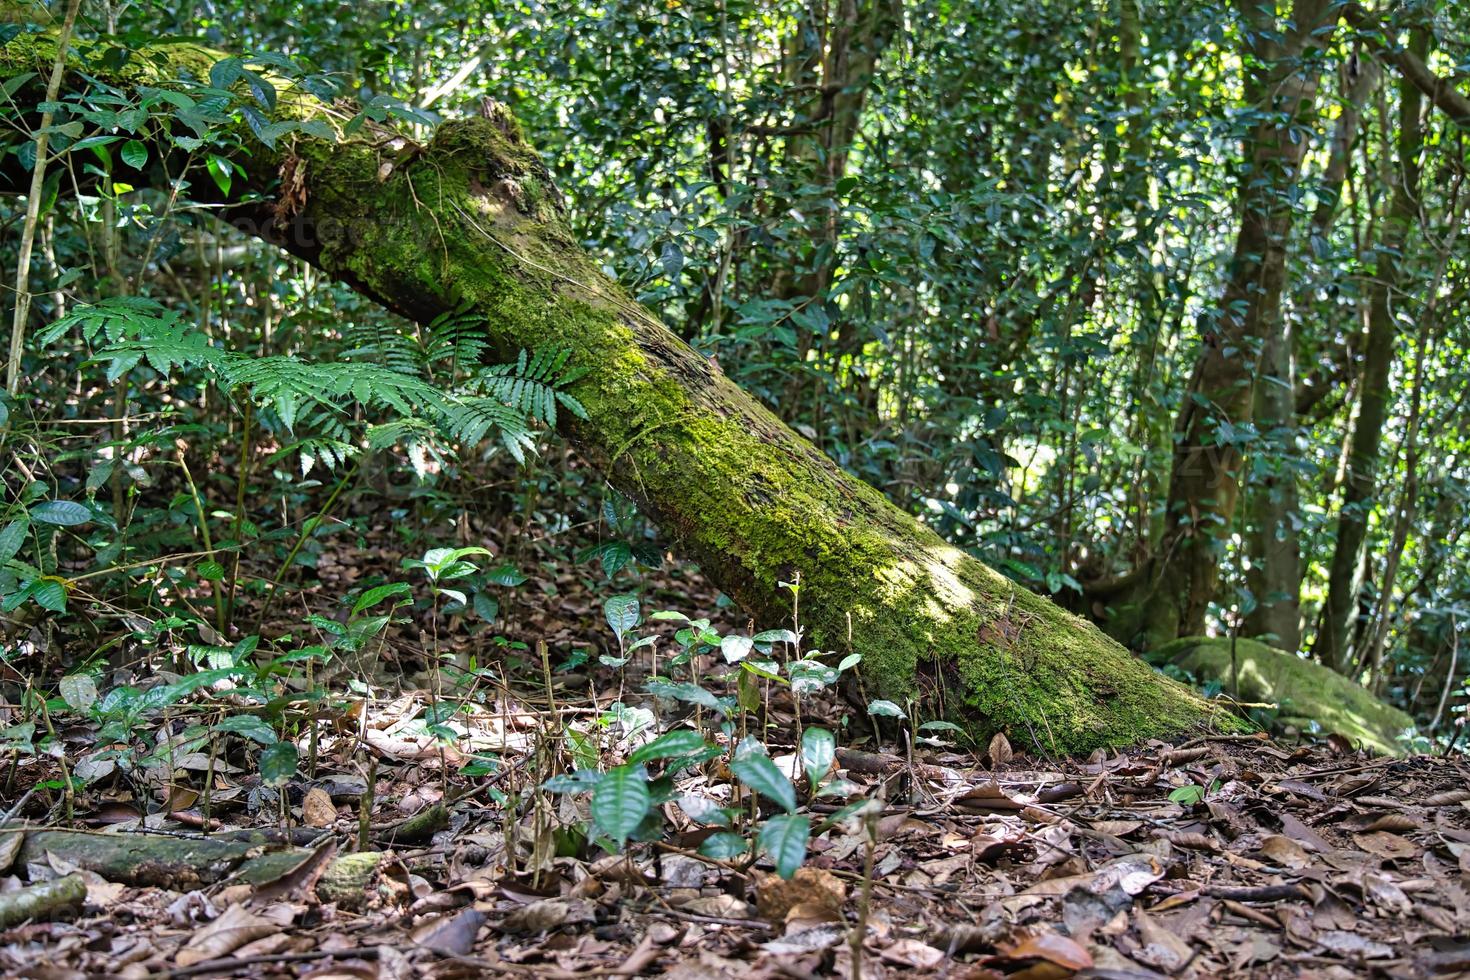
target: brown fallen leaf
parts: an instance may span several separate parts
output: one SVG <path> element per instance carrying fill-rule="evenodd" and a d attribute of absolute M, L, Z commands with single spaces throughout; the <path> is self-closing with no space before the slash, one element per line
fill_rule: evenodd
<path fill-rule="evenodd" d="M 465 908 L 454 916 L 435 919 L 415 929 L 412 938 L 418 944 L 434 950 L 462 956 L 468 954 L 473 950 L 479 930 L 486 923 L 486 915 L 473 908 Z"/>
<path fill-rule="evenodd" d="M 1366 831 L 1385 831 L 1397 833 L 1404 833 L 1416 831 L 1421 829 L 1419 822 L 1407 814 L 1401 813 L 1388 813 L 1379 816 L 1366 826 Z"/>
<path fill-rule="evenodd" d="M 955 798 L 954 802 L 966 810 L 985 813 L 1015 813 L 1025 809 L 1026 805 L 1011 798 L 995 783 L 991 782 L 965 791 Z"/>
<path fill-rule="evenodd" d="M 25 834 L 17 832 L 0 833 L 0 874 L 9 870 L 25 841 Z"/>
<path fill-rule="evenodd" d="M 181 967 L 188 967 L 209 960 L 224 957 L 250 942 L 279 932 L 281 924 L 248 910 L 242 903 L 230 907 L 220 916 L 201 930 L 175 955 L 175 962 Z"/>
<path fill-rule="evenodd" d="M 534 934 L 550 931 L 567 924 L 592 923 L 595 919 L 593 907 L 589 902 L 577 900 L 547 899 L 530 903 L 513 911 L 502 920 L 499 927 L 503 932 L 515 934 Z"/>
<path fill-rule="evenodd" d="M 1366 852 L 1382 858 L 1392 860 L 1400 860 L 1414 857 L 1420 853 L 1421 849 L 1417 844 L 1399 835 L 1381 831 L 1353 835 L 1354 842 Z"/>
<path fill-rule="evenodd" d="M 1135 910 L 1134 925 L 1140 941 L 1140 947 L 1134 955 L 1138 960 L 1171 974 L 1189 961 L 1193 956 L 1193 951 L 1187 942 L 1142 910 Z"/>
<path fill-rule="evenodd" d="M 1305 849 L 1297 842 L 1283 835 L 1270 835 L 1262 841 L 1259 851 L 1274 863 L 1288 868 L 1299 869 L 1310 864 L 1310 858 Z"/>
<path fill-rule="evenodd" d="M 1299 819 L 1291 814 L 1285 813 L 1280 815 L 1283 834 L 1297 841 L 1309 850 L 1325 853 L 1333 852 L 1333 847 L 1312 829 Z"/>
<path fill-rule="evenodd" d="M 1092 967 L 1093 961 L 1089 952 L 1072 939 L 1048 930 L 1025 934 L 1015 943 L 997 943 L 1002 959 L 1012 960 L 1041 959 L 1068 970 L 1079 971 Z"/>
<path fill-rule="evenodd" d="M 922 970 L 932 970 L 944 960 L 944 952 L 919 940 L 907 938 L 898 938 L 879 952 L 880 958 L 895 965 Z"/>
<path fill-rule="evenodd" d="M 996 732 L 989 744 L 988 753 L 992 767 L 1007 764 L 1014 758 L 1014 752 L 1004 732 Z"/>
<path fill-rule="evenodd" d="M 1470 790 L 1455 790 L 1429 796 L 1421 802 L 1423 806 L 1433 808 L 1453 806 L 1462 802 L 1470 801 Z"/>
<path fill-rule="evenodd" d="M 1221 850 L 1219 843 L 1212 838 L 1204 834 L 1196 832 L 1160 830 L 1155 834 L 1157 838 L 1165 840 L 1178 847 L 1215 853 Z"/>
<path fill-rule="evenodd" d="M 1315 937 L 1315 941 L 1331 952 L 1346 956 L 1359 957 L 1366 959 L 1386 959 L 1394 956 L 1394 950 L 1385 944 L 1367 939 L 1357 933 L 1340 930 L 1321 932 Z"/>
<path fill-rule="evenodd" d="M 1027 896 L 1062 896 L 1077 887 L 1083 887 L 1096 894 L 1102 894 L 1117 886 L 1129 895 L 1138 895 L 1163 876 L 1166 870 L 1157 855 L 1136 853 L 1121 857 L 1090 873 L 1054 878 L 1037 882 L 1020 893 Z"/>
<path fill-rule="evenodd" d="M 317 828 L 324 828 L 332 826 L 338 818 L 337 810 L 326 790 L 319 787 L 313 787 L 305 795 L 302 805 L 302 818 L 306 825 Z"/>
<path fill-rule="evenodd" d="M 728 894 L 695 898 L 678 906 L 683 910 L 693 914 L 715 918 L 742 919 L 749 917 L 752 910 L 748 903 Z"/>

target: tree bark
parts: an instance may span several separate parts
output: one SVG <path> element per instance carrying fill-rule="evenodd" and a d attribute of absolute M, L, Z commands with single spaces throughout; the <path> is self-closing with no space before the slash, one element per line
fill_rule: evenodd
<path fill-rule="evenodd" d="M 254 204 L 235 197 L 225 213 L 237 226 L 300 256 L 395 312 L 422 322 L 464 303 L 480 314 L 500 353 L 549 346 L 567 350 L 586 374 L 569 389 L 588 410 L 585 421 L 563 414 L 560 430 L 618 489 L 633 498 L 700 563 L 713 581 L 761 622 L 774 625 L 790 617 L 788 583 L 800 575 L 802 623 L 808 648 L 861 654 L 867 696 L 922 701 L 922 710 L 966 720 L 975 731 L 1003 730 L 1045 751 L 1072 752 L 1186 731 L 1213 714 L 1211 705 L 1156 673 L 1092 626 L 994 572 L 840 469 L 634 302 L 584 253 L 565 225 L 546 171 L 510 116 L 495 110 L 486 118 L 447 123 L 422 147 L 381 130 L 330 141 L 295 132 L 268 150 L 239 125 L 246 190 L 262 195 Z M 120 69 L 97 57 L 102 45 L 73 52 L 68 82 L 82 83 L 81 69 L 129 94 L 140 85 L 170 86 L 183 69 L 203 78 L 218 54 L 192 45 L 170 44 L 138 52 Z M 0 72 L 12 77 L 55 55 L 54 42 L 44 35 L 20 35 L 0 53 Z M 344 115 L 295 90 L 281 91 L 279 115 L 340 122 Z"/>
<path fill-rule="evenodd" d="M 1251 491 L 1246 533 L 1250 565 L 1245 578 L 1255 604 L 1244 620 L 1247 632 L 1280 649 L 1296 652 L 1301 643 L 1300 597 L 1303 568 L 1300 544 L 1302 529 L 1299 484 L 1302 459 L 1297 443 L 1302 405 L 1296 369 L 1297 334 L 1284 321 L 1265 338 L 1259 377 L 1255 386 L 1255 422 L 1266 449 L 1255 456 L 1256 482 Z M 1329 158 L 1317 187 L 1318 200 L 1308 230 L 1308 241 L 1315 254 L 1325 250 L 1347 177 L 1365 100 L 1375 87 L 1381 74 L 1376 60 L 1354 58 L 1344 67 L 1343 104 L 1331 139 Z M 1346 353 L 1351 345 L 1341 344 L 1336 348 Z"/>
<path fill-rule="evenodd" d="M 1321 662 L 1343 673 L 1353 664 L 1348 642 L 1358 601 L 1368 519 L 1376 492 L 1379 452 L 1390 403 L 1389 377 L 1394 359 L 1397 333 L 1395 312 L 1402 254 L 1419 212 L 1419 156 L 1422 144 L 1422 95 L 1418 87 L 1405 77 L 1399 84 L 1400 110 L 1395 186 L 1376 259 L 1369 299 L 1369 322 L 1358 411 L 1353 430 L 1326 599 L 1314 653 Z M 1415 29 L 1409 50 L 1421 62 L 1428 52 L 1429 32 Z"/>
<path fill-rule="evenodd" d="M 1179 636 L 1203 634 L 1208 606 L 1216 595 L 1223 544 L 1233 527 L 1245 441 L 1254 416 L 1254 384 L 1268 342 L 1282 331 L 1280 304 L 1292 218 L 1291 192 L 1297 181 L 1306 143 L 1296 130 L 1315 101 L 1321 70 L 1315 51 L 1326 44 L 1334 18 L 1327 0 L 1297 0 L 1285 29 L 1264 7 L 1242 0 L 1246 60 L 1254 65 L 1247 79 L 1247 93 L 1261 120 L 1246 137 L 1247 164 L 1240 182 L 1240 228 L 1216 322 L 1204 333 L 1201 352 L 1175 427 L 1175 445 L 1166 505 L 1165 528 L 1155 557 L 1143 610 L 1143 641 L 1152 647 Z"/>

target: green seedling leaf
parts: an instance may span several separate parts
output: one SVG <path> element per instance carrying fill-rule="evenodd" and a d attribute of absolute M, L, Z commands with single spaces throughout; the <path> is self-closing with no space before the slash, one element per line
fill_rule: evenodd
<path fill-rule="evenodd" d="M 98 699 L 98 692 L 94 678 L 88 674 L 73 674 L 63 677 L 59 683 L 59 692 L 69 707 L 78 712 L 86 712 Z"/>
<path fill-rule="evenodd" d="M 362 594 L 355 603 L 352 609 L 352 614 L 355 615 L 391 597 L 400 596 L 408 596 L 411 590 L 409 584 L 398 582 L 381 585 L 373 588 Z"/>
<path fill-rule="evenodd" d="M 228 716 L 213 727 L 214 732 L 234 733 L 265 746 L 275 745 L 278 741 L 276 733 L 266 722 L 256 715 L 246 714 Z"/>
<path fill-rule="evenodd" d="M 590 807 L 592 816 L 599 830 L 621 846 L 643 821 L 649 810 L 651 803 L 647 774 L 642 766 L 624 765 L 609 771 L 598 784 L 593 793 Z"/>
<path fill-rule="evenodd" d="M 707 750 L 708 746 L 703 737 L 697 732 L 686 728 L 668 732 L 636 750 L 628 758 L 629 764 L 641 764 L 660 759 L 685 757 L 697 755 Z"/>
<path fill-rule="evenodd" d="M 23 517 L 12 521 L 0 531 L 0 566 L 10 560 L 18 553 L 25 542 L 29 524 L 28 518 Z"/>
<path fill-rule="evenodd" d="M 685 793 L 675 799 L 677 804 L 689 818 L 699 823 L 724 827 L 728 827 L 731 821 L 729 812 L 715 801 L 706 797 L 690 793 Z"/>
<path fill-rule="evenodd" d="M 640 623 L 639 604 L 637 596 L 623 594 L 610 597 L 604 602 L 604 615 L 609 626 L 614 632 L 620 638 Z"/>
<path fill-rule="evenodd" d="M 263 750 L 259 759 L 259 769 L 262 780 L 267 786 L 282 787 L 297 774 L 299 762 L 299 754 L 295 745 L 289 742 L 276 742 Z"/>
<path fill-rule="evenodd" d="M 730 768 L 742 783 L 774 801 L 789 813 L 796 809 L 797 802 L 794 786 L 768 756 L 752 753 L 732 761 Z"/>
<path fill-rule="evenodd" d="M 731 635 L 723 638 L 720 642 L 720 649 L 727 663 L 737 663 L 743 661 L 752 651 L 754 647 L 754 641 L 750 638 L 741 636 Z"/>
<path fill-rule="evenodd" d="M 800 751 L 801 763 L 811 785 L 815 786 L 827 775 L 835 758 L 835 737 L 829 730 L 812 726 L 802 736 Z"/>
<path fill-rule="evenodd" d="M 36 522 L 62 526 L 76 526 L 90 522 L 93 518 L 92 512 L 83 504 L 67 500 L 54 500 L 41 503 L 30 509 L 29 517 Z"/>
<path fill-rule="evenodd" d="M 775 816 L 766 821 L 758 833 L 758 843 L 761 849 L 774 860 L 779 876 L 784 879 L 792 878 L 805 859 L 810 831 L 810 821 L 807 816 L 788 813 Z"/>
<path fill-rule="evenodd" d="M 900 707 L 892 701 L 879 699 L 871 702 L 867 708 L 870 715 L 903 719 L 907 717 Z"/>
<path fill-rule="evenodd" d="M 722 716 L 727 716 L 733 706 L 733 699 L 719 697 L 695 684 L 683 682 L 649 681 L 645 689 L 657 697 L 683 701 L 709 708 Z"/>
<path fill-rule="evenodd" d="M 717 860 L 731 860 L 742 856 L 748 851 L 748 845 L 745 839 L 739 835 L 728 832 L 718 832 L 705 839 L 699 846 L 699 853 L 707 857 Z"/>
<path fill-rule="evenodd" d="M 1185 806 L 1191 806 L 1202 802 L 1206 794 L 1205 787 L 1193 784 L 1176 788 L 1168 796 L 1169 800 Z"/>

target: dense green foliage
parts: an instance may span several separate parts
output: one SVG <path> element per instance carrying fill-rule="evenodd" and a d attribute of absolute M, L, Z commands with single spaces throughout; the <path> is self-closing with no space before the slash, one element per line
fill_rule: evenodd
<path fill-rule="evenodd" d="M 425 136 L 438 121 L 506 102 L 548 164 L 578 237 L 645 306 L 840 464 L 1015 580 L 1093 618 L 1135 648 L 1197 630 L 1259 637 L 1318 656 L 1444 736 L 1470 667 L 1458 644 L 1468 605 L 1464 361 L 1470 348 L 1464 121 L 1417 97 L 1392 55 L 1406 49 L 1451 82 L 1465 73 L 1470 21 L 1453 3 L 1400 4 L 1348 22 L 1304 2 L 1277 15 L 1187 3 L 698 2 L 379 4 L 82 4 L 76 42 L 130 49 L 179 35 L 249 57 L 204 68 L 185 97 L 155 89 L 138 103 L 100 86 L 55 105 L 17 104 L 13 94 L 45 79 L 0 79 L 5 93 L 5 267 L 16 268 L 42 111 L 52 113 L 30 280 L 20 391 L 5 401 L 0 587 L 8 663 L 59 648 L 72 666 L 189 639 L 196 667 L 265 670 L 378 649 L 389 620 L 374 604 L 410 600 L 404 581 L 367 581 L 316 645 L 269 640 L 271 659 L 255 656 L 266 614 L 340 542 L 355 540 L 386 510 L 407 555 L 476 542 L 475 527 L 535 532 L 623 593 L 662 558 L 655 531 L 563 453 L 535 454 L 535 433 L 582 409 L 560 349 L 492 350 L 472 316 L 408 324 L 282 253 L 217 224 L 212 212 L 236 179 L 234 119 L 272 146 L 304 128 L 274 119 L 277 76 L 342 104 L 344 130 L 391 121 Z M 500 594 L 525 580 L 509 554 L 492 568 L 457 569 L 458 585 L 414 594 L 422 622 L 475 612 L 488 650 Z M 610 839 L 630 837 L 651 803 L 641 781 L 599 782 L 592 812 Z M 33 4 L 0 35 L 17 43 L 65 13 Z M 1284 78 L 1307 89 L 1300 105 L 1273 102 Z M 763 793 L 758 753 L 735 773 Z M 126 698 L 98 709 L 119 720 L 140 709 Z M 1157 593 L 1186 590 L 1161 622 Z"/>

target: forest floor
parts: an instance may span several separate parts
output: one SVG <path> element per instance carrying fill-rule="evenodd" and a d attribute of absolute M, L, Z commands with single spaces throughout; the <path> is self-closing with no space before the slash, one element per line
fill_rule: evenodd
<path fill-rule="evenodd" d="M 815 718 L 840 732 L 833 776 L 848 781 L 847 798 L 879 801 L 867 818 L 817 826 L 803 870 L 784 882 L 762 858 L 713 859 L 696 851 L 710 831 L 674 802 L 664 806 L 664 835 L 610 856 L 578 839 L 586 798 L 544 791 L 546 778 L 569 769 L 567 731 L 605 714 L 612 700 L 661 711 L 656 728 L 675 730 L 699 719 L 655 704 L 636 681 L 595 666 L 556 674 L 549 693 L 538 668 L 463 698 L 452 745 L 423 731 L 435 680 L 411 669 L 412 651 L 432 641 L 416 630 L 399 632 L 379 676 L 400 670 L 392 687 L 340 685 L 297 774 L 270 787 L 246 751 L 191 751 L 160 766 L 88 772 L 88 785 L 68 801 L 56 791 L 61 764 L 55 754 L 10 753 L 0 794 L 10 812 L 0 831 L 0 923 L 9 899 L 47 881 L 71 895 L 0 931 L 0 975 L 37 978 L 230 976 L 339 978 L 660 976 L 680 979 L 854 977 L 1048 978 L 1470 976 L 1470 767 L 1463 756 L 1392 759 L 1363 755 L 1338 737 L 1278 744 L 1264 736 L 1208 736 L 1067 760 L 1021 751 L 1002 738 L 971 750 L 932 737 L 909 744 L 860 722 L 841 728 L 845 707 L 831 690 L 796 707 L 788 696 L 768 696 L 760 718 L 772 758 L 789 761 L 796 732 Z M 602 629 L 598 587 L 574 574 L 547 575 L 505 617 L 522 657 L 542 639 L 562 651 Z M 753 803 L 718 760 L 680 774 L 677 790 L 748 811 Z M 74 770 L 100 748 L 98 723 L 58 718 L 54 734 Z M 376 548 L 365 542 L 362 555 L 334 554 L 317 565 L 325 594 L 341 592 Z M 644 594 L 700 603 L 711 598 L 697 580 L 674 572 Z M 166 711 L 131 737 L 154 746 L 178 734 L 184 722 Z M 603 731 L 603 762 L 622 760 L 641 735 Z M 841 799 L 807 801 L 814 820 L 837 811 Z M 465 765 L 489 753 L 499 763 L 488 771 Z M 15 705 L 0 708 L 0 727 L 18 721 Z"/>
<path fill-rule="evenodd" d="M 985 768 L 958 754 L 926 754 L 914 760 L 874 753 L 844 753 L 847 772 L 865 791 L 888 796 L 870 856 L 865 835 L 834 828 L 815 841 L 807 866 L 789 883 L 756 867 L 696 857 L 688 829 L 623 857 L 551 857 L 535 872 L 507 866 L 500 808 L 467 797 L 449 807 L 448 826 L 421 843 L 382 850 L 376 883 L 353 894 L 321 888 L 324 866 L 355 841 L 361 785 L 327 775 L 315 782 L 331 796 L 305 802 L 303 848 L 271 879 L 244 884 L 223 866 L 148 881 L 148 872 L 105 867 L 95 848 L 70 849 L 64 834 L 22 850 L 28 880 L 78 873 L 86 880 L 86 903 L 73 918 L 18 925 L 0 935 L 0 971 L 21 977 L 270 976 L 393 978 L 475 976 L 661 976 L 683 978 L 856 976 L 851 938 L 866 919 L 860 975 L 996 978 L 1211 976 L 1448 976 L 1469 971 L 1470 772 L 1461 760 L 1365 758 L 1324 745 L 1288 749 L 1262 741 L 1208 739 L 1174 748 L 1156 745 L 1089 761 L 1051 762 L 1017 757 Z M 443 797 L 436 772 L 402 763 L 377 783 L 382 798 L 431 805 Z M 155 840 L 176 847 L 197 813 L 155 824 Z M 1177 803 L 1180 787 L 1206 788 L 1199 803 Z M 95 827 L 109 818 L 104 805 L 80 822 Z"/>

